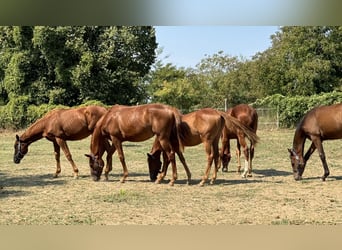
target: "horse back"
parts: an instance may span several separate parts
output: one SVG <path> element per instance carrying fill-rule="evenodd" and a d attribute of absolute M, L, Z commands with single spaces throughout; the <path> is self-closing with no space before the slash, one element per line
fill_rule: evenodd
<path fill-rule="evenodd" d="M 236 118 L 244 125 L 248 127 L 256 134 L 258 122 L 258 115 L 255 109 L 252 107 L 246 104 L 240 104 L 235 106 L 234 107 L 227 111 L 227 113 Z"/>
<path fill-rule="evenodd" d="M 132 106 L 114 105 L 106 114 L 102 122 L 102 126 L 105 133 L 116 137 L 122 140 L 137 141 L 142 141 L 151 137 L 155 134 L 165 134 L 170 135 L 176 123 L 177 117 L 175 117 L 175 109 L 166 105 L 160 104 L 146 104 L 144 105 Z"/>
<path fill-rule="evenodd" d="M 323 139 L 337 139 L 342 138 L 342 104 L 333 104 L 335 105 L 330 105 L 317 107 L 311 110 L 304 116 L 302 120 L 299 124 L 299 129 L 301 129 L 308 135 L 318 136 Z"/>
<path fill-rule="evenodd" d="M 99 118 L 96 114 L 94 118 L 89 118 L 95 115 L 86 107 L 80 107 L 82 108 L 68 109 L 59 109 L 55 110 L 45 117 L 42 122 L 45 122 L 44 127 L 44 136 L 48 138 L 57 137 L 62 138 L 66 140 L 79 140 L 88 136 L 92 133 L 94 125 L 90 125 L 92 126 L 91 130 L 89 127 L 91 120 L 94 120 L 95 125 Z"/>

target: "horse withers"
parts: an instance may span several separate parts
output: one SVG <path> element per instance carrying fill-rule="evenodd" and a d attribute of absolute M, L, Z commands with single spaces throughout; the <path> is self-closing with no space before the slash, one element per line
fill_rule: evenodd
<path fill-rule="evenodd" d="M 298 124 L 296 128 L 293 140 L 293 145 L 292 149 L 288 149 L 294 177 L 295 180 L 301 180 L 307 162 L 313 152 L 317 149 L 323 166 L 324 172 L 323 176 L 321 177 L 324 182 L 330 173 L 327 163 L 324 150 L 322 144 L 324 140 L 342 139 L 342 104 L 334 104 L 332 105 L 322 106 L 314 108 L 305 114 L 302 119 Z M 304 147 L 306 139 L 308 139 L 312 141 L 311 145 L 304 156 Z"/>
<path fill-rule="evenodd" d="M 147 140 L 155 135 L 163 150 L 167 153 L 168 160 L 172 163 L 173 175 L 169 185 L 173 185 L 177 177 L 177 173 L 175 159 L 175 148 L 182 148 L 182 145 L 179 145 L 180 140 L 175 140 L 178 145 L 173 145 L 171 138 L 178 138 L 178 129 L 181 119 L 181 114 L 179 110 L 170 106 L 161 104 L 144 104 L 146 105 L 131 106 L 115 105 L 109 110 L 107 114 L 102 117 L 95 128 L 91 141 L 91 153 L 86 155 L 89 159 L 89 165 L 94 179 L 99 179 L 103 171 L 104 164 L 102 158 L 104 151 L 104 146 L 103 142 L 107 139 L 112 140 L 112 148 L 108 154 L 110 159 L 112 155 L 117 150 L 120 161 L 123 168 L 123 175 L 120 181 L 124 182 L 128 176 L 128 172 L 122 147 L 123 141 L 139 142 Z M 105 169 L 105 178 L 108 179 L 108 175 L 112 168 L 112 162 L 110 162 Z"/>
<path fill-rule="evenodd" d="M 78 169 L 74 162 L 66 141 L 69 140 L 80 140 L 89 136 L 93 131 L 98 120 L 107 112 L 106 108 L 99 106 L 91 105 L 91 106 L 69 109 L 56 109 L 49 112 L 30 126 L 21 136 L 17 135 L 16 136 L 14 147 L 14 163 L 19 164 L 28 151 L 28 148 L 30 144 L 43 138 L 45 138 L 53 143 L 56 162 L 56 171 L 53 177 L 57 177 L 61 171 L 60 158 L 60 149 L 62 148 L 63 152 L 73 168 L 74 176 L 76 179 L 78 176 Z"/>

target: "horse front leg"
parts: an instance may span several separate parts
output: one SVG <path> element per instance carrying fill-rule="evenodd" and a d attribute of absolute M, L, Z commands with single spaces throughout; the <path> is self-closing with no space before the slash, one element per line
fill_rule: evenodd
<path fill-rule="evenodd" d="M 112 137 L 112 141 L 113 145 L 116 149 L 118 153 L 118 156 L 122 166 L 123 170 L 123 174 L 120 180 L 121 183 L 124 183 L 126 180 L 128 176 L 128 170 L 126 165 L 125 158 L 122 146 L 122 142 L 113 138 Z"/>
<path fill-rule="evenodd" d="M 161 182 L 165 177 L 167 173 L 168 167 L 170 163 L 168 156 L 165 151 L 162 150 L 163 162 L 162 169 L 158 176 L 157 177 L 156 181 L 155 182 L 156 184 L 160 184 Z"/>
<path fill-rule="evenodd" d="M 255 149 L 254 145 L 251 143 L 250 148 L 249 154 L 250 152 L 249 159 L 249 164 L 250 162 L 249 167 L 248 173 L 252 176 L 252 161 L 254 157 L 254 153 Z"/>
<path fill-rule="evenodd" d="M 60 156 L 60 147 L 54 139 L 53 144 L 54 148 L 54 152 L 56 163 L 56 171 L 53 177 L 53 178 L 57 178 L 60 173 L 61 173 Z"/>
<path fill-rule="evenodd" d="M 109 172 L 112 171 L 112 157 L 116 150 L 114 146 L 111 146 L 108 140 L 105 140 L 104 145 L 105 143 L 105 149 L 107 153 L 106 162 L 105 172 L 104 173 L 105 177 L 105 181 L 108 181 Z"/>
<path fill-rule="evenodd" d="M 328 177 L 330 173 L 326 160 L 326 158 L 322 143 L 321 139 L 317 137 L 315 137 L 312 141 L 317 149 L 319 153 L 319 156 L 321 160 L 324 169 L 324 173 L 322 177 L 322 181 L 325 181 L 327 177 Z"/>
<path fill-rule="evenodd" d="M 69 149 L 67 144 L 65 140 L 58 138 L 56 138 L 56 141 L 58 144 L 62 149 L 67 159 L 70 163 L 73 169 L 74 174 L 74 178 L 77 179 L 78 177 L 78 173 L 79 171 L 77 167 L 72 158 L 72 156 Z"/>

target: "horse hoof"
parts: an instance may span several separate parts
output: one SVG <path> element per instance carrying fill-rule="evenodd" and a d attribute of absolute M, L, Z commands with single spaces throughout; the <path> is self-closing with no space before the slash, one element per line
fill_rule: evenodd
<path fill-rule="evenodd" d="M 222 172 L 228 172 L 228 168 L 222 168 Z"/>

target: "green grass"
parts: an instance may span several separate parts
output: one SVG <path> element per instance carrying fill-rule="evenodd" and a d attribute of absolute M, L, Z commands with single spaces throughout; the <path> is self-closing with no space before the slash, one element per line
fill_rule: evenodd
<path fill-rule="evenodd" d="M 14 132 L 1 132 L 0 137 L 0 225 L 179 225 L 216 225 L 223 224 L 234 225 L 243 224 L 282 225 L 305 224 L 325 225 L 342 224 L 342 195 L 340 191 L 342 176 L 342 151 L 340 150 L 341 140 L 324 142 L 324 146 L 331 174 L 325 183 L 320 180 L 323 170 L 316 151 L 310 159 L 301 182 L 294 181 L 288 155 L 287 148 L 292 146 L 293 130 L 258 131 L 261 140 L 256 149 L 253 164 L 253 177 L 244 180 L 236 172 L 236 159 L 234 154 L 227 174 L 219 171 L 216 183 L 212 185 L 207 184 L 203 187 L 198 186 L 205 169 L 206 161 L 203 145 L 186 148 L 184 154 L 192 174 L 192 185 L 186 185 L 186 173 L 178 160 L 178 179 L 173 187 L 168 186 L 168 181 L 171 176 L 171 167 L 164 182 L 158 185 L 150 182 L 146 158 L 146 153 L 150 151 L 154 139 L 139 143 L 124 142 L 124 150 L 129 173 L 126 183 L 118 182 L 123 172 L 116 153 L 113 159 L 113 168 L 108 181 L 93 182 L 90 178 L 88 160 L 83 154 L 89 153 L 90 138 L 80 141 L 68 142 L 71 152 L 80 172 L 80 176 L 77 180 L 73 179 L 73 171 L 65 156 L 61 154 L 62 173 L 57 179 L 52 178 L 56 165 L 51 142 L 43 139 L 32 144 L 29 148 L 29 152 L 18 166 L 13 163 Z M 231 145 L 234 153 L 236 143 L 232 141 Z"/>

